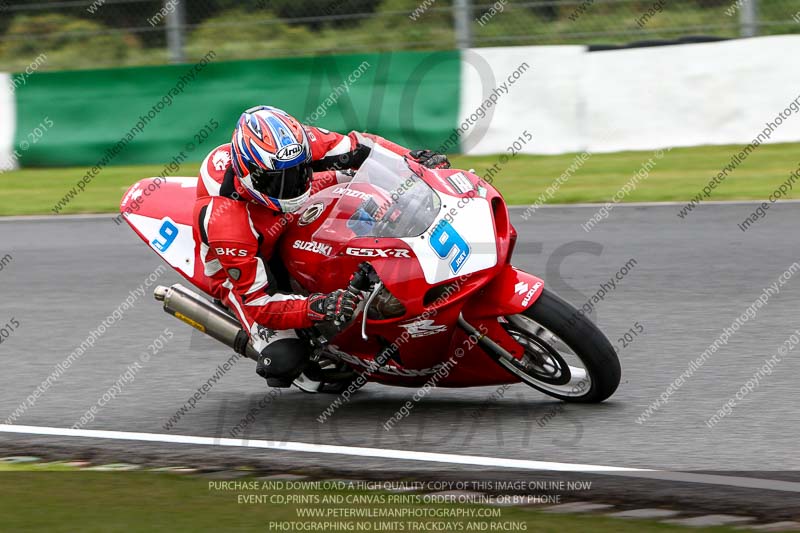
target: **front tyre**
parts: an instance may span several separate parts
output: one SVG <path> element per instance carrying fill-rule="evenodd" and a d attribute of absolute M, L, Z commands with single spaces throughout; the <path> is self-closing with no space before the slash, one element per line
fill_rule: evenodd
<path fill-rule="evenodd" d="M 500 322 L 512 338 L 524 347 L 524 355 L 518 359 L 510 355 L 497 357 L 495 361 L 522 381 L 546 394 L 565 401 L 587 403 L 601 402 L 611 396 L 618 387 L 621 376 L 620 364 L 615 351 L 606 337 L 590 320 L 561 298 L 545 289 L 533 305 L 522 313 L 501 318 Z"/>

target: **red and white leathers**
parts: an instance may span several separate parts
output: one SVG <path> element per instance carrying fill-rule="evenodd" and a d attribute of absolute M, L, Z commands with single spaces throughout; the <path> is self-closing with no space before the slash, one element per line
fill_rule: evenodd
<path fill-rule="evenodd" d="M 195 241 L 199 242 L 206 275 L 212 281 L 207 291 L 234 311 L 253 342 L 256 349 L 260 350 L 273 341 L 288 335 L 276 334 L 275 330 L 290 330 L 311 327 L 306 296 L 278 293 L 276 279 L 268 264 L 273 257 L 277 243 L 287 226 L 285 218 L 295 216 L 278 212 L 251 201 L 247 193 L 238 183 L 231 167 L 230 143 L 213 150 L 202 163 L 193 218 Z M 342 164 L 354 159 L 355 154 L 363 154 L 374 144 L 378 144 L 401 155 L 409 154 L 407 149 L 374 135 L 356 132 L 345 135 L 305 125 L 312 153 L 312 165 L 315 171 L 312 182 L 312 194 L 335 184 L 350 181 L 351 174 L 336 170 L 321 169 L 342 169 Z"/>

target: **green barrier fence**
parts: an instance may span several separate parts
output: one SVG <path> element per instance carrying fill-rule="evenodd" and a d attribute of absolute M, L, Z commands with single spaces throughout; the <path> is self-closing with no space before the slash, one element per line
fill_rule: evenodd
<path fill-rule="evenodd" d="M 260 104 L 274 105 L 318 126 L 341 132 L 356 130 L 373 132 L 411 148 L 437 147 L 450 135 L 457 122 L 460 94 L 460 57 L 457 51 L 429 52 L 405 52 L 226 62 L 216 62 L 213 50 L 199 63 L 190 65 L 38 73 L 16 90 L 17 119 L 15 143 L 19 146 L 47 118 L 54 125 L 21 153 L 20 166 L 100 166 L 130 164 L 160 164 L 175 160 L 199 161 L 215 146 L 228 141 L 237 117 L 246 108 Z"/>

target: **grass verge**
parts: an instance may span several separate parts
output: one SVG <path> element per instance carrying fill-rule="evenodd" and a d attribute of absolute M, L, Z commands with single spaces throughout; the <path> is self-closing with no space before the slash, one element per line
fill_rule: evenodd
<path fill-rule="evenodd" d="M 98 472 L 71 470 L 64 465 L 52 464 L 0 465 L 0 499 L 3 509 L 0 522 L 5 531 L 91 532 L 184 531 L 462 531 L 528 531 L 562 533 L 585 532 L 612 533 L 686 532 L 685 528 L 645 521 L 620 520 L 601 516 L 555 515 L 525 509 L 430 503 L 409 503 L 411 495 L 316 488 L 311 490 L 288 490 L 284 482 L 267 482 L 244 478 L 237 480 L 259 483 L 256 489 L 226 489 L 220 482 L 193 476 L 146 472 Z M 432 510 L 440 516 L 426 518 L 390 517 L 353 518 L 344 516 L 349 509 L 417 509 Z M 329 518 L 301 517 L 308 509 L 335 510 Z M 481 509 L 483 513 L 493 513 L 494 517 L 455 517 L 465 509 Z M 705 528 L 691 531 L 734 532 L 729 528 Z M 444 529 L 431 529 L 433 523 L 441 523 Z M 372 499 L 370 503 L 352 501 L 358 498 Z M 302 524 L 293 528 L 277 524 Z M 397 503 L 399 498 L 406 498 L 405 502 Z M 334 525 L 349 523 L 352 527 Z M 386 503 L 393 496 L 394 503 Z"/>
<path fill-rule="evenodd" d="M 741 146 L 705 146 L 674 149 L 657 162 L 650 172 L 623 201 L 688 201 L 702 190 L 709 180 L 720 172 Z M 503 194 L 509 203 L 516 205 L 531 204 L 574 162 L 575 155 L 537 156 L 519 155 L 500 165 L 500 156 L 452 156 L 454 167 L 473 168 L 482 175 L 496 163 L 502 169 L 494 176 L 494 184 Z M 778 144 L 760 146 L 713 191 L 709 200 L 764 200 L 800 166 L 800 144 Z M 0 215 L 54 214 L 51 210 L 88 169 L 81 167 L 28 169 L 0 174 Z M 652 152 L 621 152 L 610 154 L 594 154 L 558 189 L 548 203 L 607 202 L 652 156 Z M 61 213 L 117 213 L 121 197 L 131 184 L 142 178 L 158 175 L 164 169 L 160 165 L 107 167 L 63 209 Z M 185 164 L 175 175 L 196 175 L 199 163 Z M 787 198 L 800 198 L 795 189 L 788 193 Z"/>

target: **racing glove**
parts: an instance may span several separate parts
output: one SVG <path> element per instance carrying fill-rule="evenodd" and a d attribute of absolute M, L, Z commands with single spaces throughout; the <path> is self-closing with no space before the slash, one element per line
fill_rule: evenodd
<path fill-rule="evenodd" d="M 331 321 L 334 325 L 339 326 L 351 320 L 355 314 L 356 309 L 361 298 L 361 294 L 355 291 L 341 289 L 328 294 L 317 293 L 311 294 L 308 298 L 308 316 L 313 322 Z"/>
<path fill-rule="evenodd" d="M 450 163 L 446 155 L 441 154 L 428 150 L 412 150 L 408 155 L 427 168 L 436 169 L 447 169 L 451 167 Z"/>

